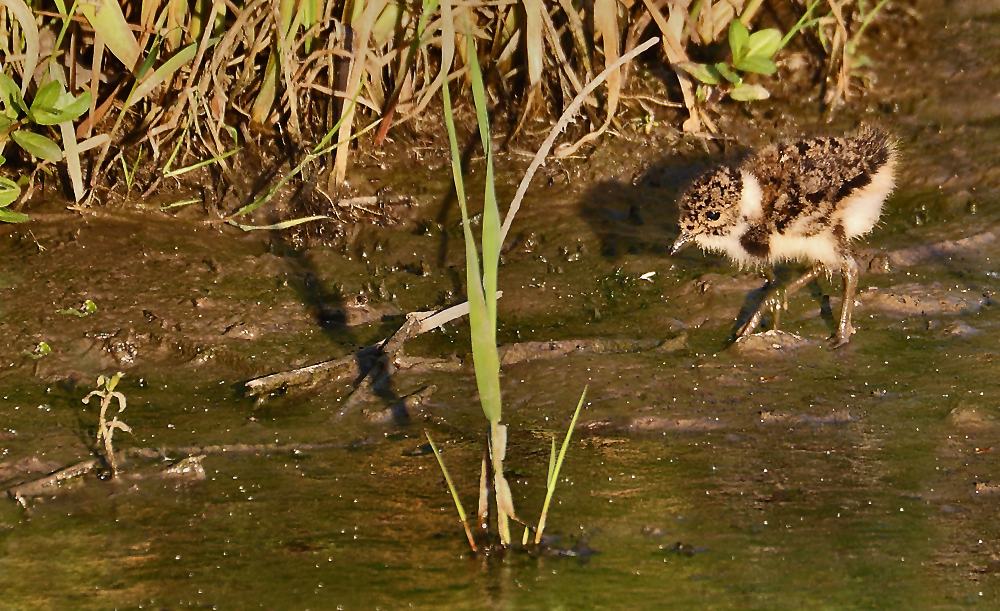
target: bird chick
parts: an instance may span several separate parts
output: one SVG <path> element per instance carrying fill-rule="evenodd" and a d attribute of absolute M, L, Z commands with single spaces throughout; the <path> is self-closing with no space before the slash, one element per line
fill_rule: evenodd
<path fill-rule="evenodd" d="M 672 255 L 692 242 L 704 249 L 724 253 L 740 266 L 762 267 L 784 261 L 803 261 L 812 265 L 805 274 L 787 286 L 783 295 L 766 298 L 737 333 L 738 338 L 750 335 L 759 324 L 766 309 L 774 309 L 775 316 L 786 307 L 787 297 L 823 273 L 842 272 L 844 287 L 842 309 L 834 341 L 836 347 L 847 343 L 852 335 L 851 312 L 860 269 L 851 250 L 851 240 L 869 233 L 880 218 L 884 201 L 894 188 L 899 153 L 895 138 L 878 127 L 864 125 L 854 137 L 821 137 L 780 142 L 762 149 L 736 167 L 721 167 L 697 179 L 679 199 L 681 233 L 672 247 Z"/>

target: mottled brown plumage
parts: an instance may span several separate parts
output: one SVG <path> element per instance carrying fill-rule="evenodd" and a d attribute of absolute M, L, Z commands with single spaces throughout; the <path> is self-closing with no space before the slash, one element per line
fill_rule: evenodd
<path fill-rule="evenodd" d="M 850 248 L 850 241 L 869 232 L 878 221 L 884 200 L 892 190 L 898 156 L 895 138 L 877 127 L 865 126 L 853 137 L 823 137 L 781 142 L 761 150 L 736 167 L 721 167 L 694 181 L 679 201 L 681 234 L 674 245 L 673 253 L 692 242 L 706 249 L 724 252 L 740 265 L 763 266 L 785 260 L 800 260 L 813 264 L 808 273 L 787 287 L 786 296 L 824 272 L 842 271 L 844 278 L 844 304 L 836 337 L 838 345 L 846 343 L 853 332 L 849 318 L 859 270 Z M 783 308 L 784 298 L 778 303 L 771 299 L 756 310 L 738 335 L 749 335 L 760 322 L 764 307 Z"/>

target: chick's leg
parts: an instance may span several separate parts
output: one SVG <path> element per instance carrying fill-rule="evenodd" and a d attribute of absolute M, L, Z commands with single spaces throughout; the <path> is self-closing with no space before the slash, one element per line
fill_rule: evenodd
<path fill-rule="evenodd" d="M 854 298 L 860 274 L 860 269 L 852 254 L 845 253 L 842 270 L 844 289 L 843 300 L 840 319 L 837 331 L 834 337 L 834 349 L 848 343 L 851 336 L 855 331 L 851 323 L 851 318 L 854 302 Z"/>
<path fill-rule="evenodd" d="M 787 301 L 790 296 L 818 277 L 826 269 L 820 263 L 810 267 L 808 271 L 782 289 L 775 290 L 761 302 L 737 333 L 737 338 L 741 338 L 752 334 L 761 321 L 765 313 L 769 311 L 773 313 L 773 328 L 778 329 L 781 310 L 787 310 Z"/>

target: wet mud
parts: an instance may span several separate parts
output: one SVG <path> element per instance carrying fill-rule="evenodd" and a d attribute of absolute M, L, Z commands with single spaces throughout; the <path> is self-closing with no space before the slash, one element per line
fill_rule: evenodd
<path fill-rule="evenodd" d="M 0 500 L 0 608 L 458 608 L 950 609 L 1000 606 L 1000 469 L 999 308 L 1000 232 L 1000 107 L 997 103 L 1000 9 L 996 3 L 917 3 L 916 35 L 879 39 L 871 88 L 830 122 L 769 100 L 723 116 L 720 124 L 745 147 L 791 135 L 837 133 L 875 119 L 900 136 L 904 158 L 900 180 L 878 228 L 857 246 L 862 268 L 851 343 L 833 351 L 828 343 L 839 307 L 839 278 L 821 278 L 793 296 L 780 326 L 734 344 L 732 334 L 764 293 L 765 275 L 690 249 L 671 257 L 678 190 L 720 156 L 665 126 L 612 137 L 587 158 L 551 163 L 537 180 L 503 249 L 498 302 L 505 418 L 511 428 L 507 471 L 520 517 L 534 523 L 543 499 L 551 438 L 561 439 L 584 385 L 590 390 L 549 514 L 550 554 L 471 555 L 424 431 L 437 440 L 467 506 L 474 502 L 485 426 L 470 367 L 468 331 L 461 319 L 410 340 L 394 362 L 394 375 L 373 381 L 364 396 L 349 399 L 370 365 L 363 350 L 392 336 L 412 313 L 461 303 L 465 278 L 459 214 L 447 197 L 450 181 L 445 150 L 400 151 L 400 162 L 359 168 L 372 191 L 389 186 L 407 198 L 375 223 L 354 227 L 324 245 L 308 245 L 284 233 L 243 233 L 185 210 L 162 212 L 132 206 L 79 215 L 54 202 L 32 209 L 33 223 L 0 228 L 0 489 L 16 489 L 93 460 L 89 473 Z M 134 433 L 114 435 L 125 477 L 105 480 L 96 442 L 98 408 L 80 402 L 101 376 L 120 371 L 127 408 L 117 415 Z M 336 375 L 279 385 L 248 398 L 247 381 L 330 361 L 339 363 Z M 503 162 L 500 201 L 509 201 L 524 165 L 515 154 Z M 779 280 L 795 277 L 803 268 L 789 264 L 774 270 Z M 474 185 L 485 166 L 473 157 L 469 179 Z"/>

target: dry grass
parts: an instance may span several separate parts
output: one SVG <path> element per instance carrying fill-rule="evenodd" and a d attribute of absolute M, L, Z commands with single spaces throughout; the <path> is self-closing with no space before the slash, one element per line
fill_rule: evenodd
<path fill-rule="evenodd" d="M 761 21 L 788 30 L 812 5 L 815 15 L 801 32 L 820 42 L 831 78 L 827 102 L 832 106 L 847 99 L 855 71 L 867 59 L 858 52 L 861 36 L 886 1 L 829 0 L 765 3 L 761 0 L 555 0 L 474 0 L 454 5 L 454 27 L 444 22 L 438 0 L 226 0 L 77 0 L 68 6 L 64 0 L 1 0 L 0 11 L 0 63 L 25 103 L 20 111 L 12 93 L 0 90 L 0 151 L 8 160 L 7 177 L 18 183 L 19 192 L 3 182 L 4 196 L 18 198 L 5 213 L 14 214 L 33 193 L 37 174 L 58 167 L 69 177 L 69 189 L 80 208 L 102 201 L 108 190 L 138 188 L 147 195 L 177 175 L 168 168 L 191 168 L 200 163 L 224 183 L 236 184 L 233 153 L 246 147 L 284 151 L 291 168 L 309 164 L 311 178 L 325 172 L 325 192 L 335 197 L 348 179 L 352 140 L 363 130 L 378 130 L 363 146 L 379 146 L 391 128 L 418 119 L 439 96 L 445 78 L 457 85 L 457 100 L 468 102 L 470 61 L 483 66 L 491 104 L 513 114 L 518 131 L 528 117 L 558 116 L 600 71 L 652 35 L 662 36 L 662 54 L 677 80 L 680 102 L 688 111 L 681 127 L 691 133 L 715 128 L 698 83 L 682 66 L 696 54 L 722 53 L 730 23 L 737 18 L 753 32 Z M 568 155 L 607 132 L 620 114 L 630 69 L 626 64 L 585 100 L 589 129 L 557 147 L 558 155 Z M 81 115 L 46 124 L 27 111 L 43 86 L 53 81 L 61 82 L 61 108 L 75 103 Z M 14 146 L 26 133 L 43 137 L 59 148 Z M 261 194 L 240 192 L 226 215 L 248 208 Z M 464 32 L 472 32 L 474 58 Z M 24 177 L 12 176 L 12 167 L 25 171 Z M 266 193 L 270 184 L 253 188 Z"/>

